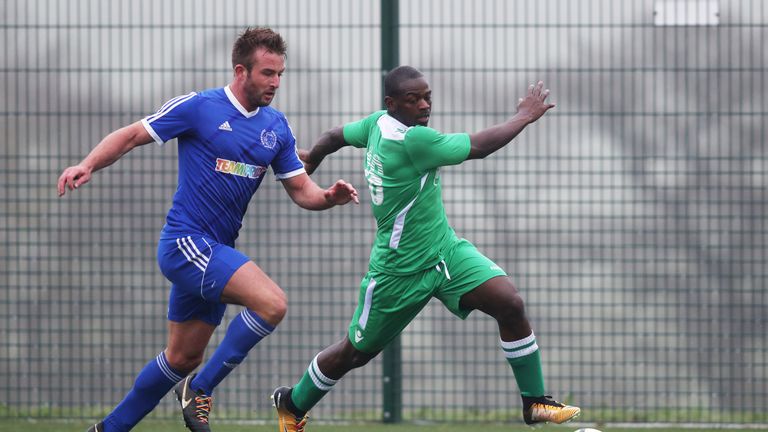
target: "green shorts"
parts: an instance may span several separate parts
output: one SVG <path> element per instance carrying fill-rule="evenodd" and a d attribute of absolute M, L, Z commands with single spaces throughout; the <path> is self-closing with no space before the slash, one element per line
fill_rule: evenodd
<path fill-rule="evenodd" d="M 375 353 L 381 350 L 398 335 L 415 317 L 433 297 L 437 298 L 455 315 L 464 320 L 472 310 L 462 310 L 459 305 L 461 297 L 491 278 L 507 275 L 503 269 L 479 252 L 473 244 L 464 239 L 459 239 L 443 253 L 443 260 L 435 267 L 429 268 L 414 274 L 401 276 L 372 271 L 368 272 L 362 280 L 360 290 L 358 304 L 350 324 L 348 336 L 353 346 L 361 352 Z"/>

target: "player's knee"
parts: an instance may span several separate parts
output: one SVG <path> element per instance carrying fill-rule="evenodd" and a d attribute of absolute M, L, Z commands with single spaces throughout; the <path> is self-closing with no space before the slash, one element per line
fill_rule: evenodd
<path fill-rule="evenodd" d="M 283 296 L 283 298 L 273 299 L 269 304 L 261 305 L 261 307 L 252 309 L 265 321 L 273 326 L 277 326 L 283 319 L 288 311 L 288 304 Z"/>
<path fill-rule="evenodd" d="M 508 310 L 522 313 L 524 310 L 524 302 L 517 289 L 509 278 L 504 278 L 504 287 L 497 297 L 499 297 L 494 301 Z"/>
<path fill-rule="evenodd" d="M 510 312 L 516 315 L 524 315 L 525 310 L 525 306 L 524 301 L 520 295 L 515 291 L 514 294 L 510 295 L 507 301 L 507 307 Z"/>
<path fill-rule="evenodd" d="M 526 322 L 525 312 L 525 308 L 523 300 L 518 294 L 514 294 L 505 298 L 498 303 L 497 307 L 492 315 L 496 319 L 500 326 L 505 327 L 515 328 Z"/>
<path fill-rule="evenodd" d="M 342 375 L 349 371 L 366 365 L 369 361 L 377 356 L 378 352 L 374 353 L 368 353 L 360 351 L 353 346 L 349 340 L 345 338 L 338 343 L 330 347 L 331 355 L 324 360 L 324 363 L 328 364 L 331 370 L 338 372 L 342 372 Z"/>
<path fill-rule="evenodd" d="M 166 356 L 169 366 L 175 370 L 186 374 L 192 371 L 202 363 L 204 353 L 202 352 L 198 354 L 183 353 L 179 353 L 166 351 Z"/>
<path fill-rule="evenodd" d="M 287 312 L 287 300 L 284 295 L 274 297 L 264 312 L 262 318 L 269 323 L 274 326 L 275 326 L 281 322 L 285 316 Z"/>
<path fill-rule="evenodd" d="M 355 355 L 351 360 L 351 368 L 353 369 L 361 367 L 367 364 L 373 357 L 370 356 L 366 354 L 367 355 Z"/>
<path fill-rule="evenodd" d="M 377 353 L 366 353 L 355 349 L 349 357 L 349 361 L 350 369 L 353 369 L 361 367 L 367 364 L 371 360 L 376 357 Z"/>
<path fill-rule="evenodd" d="M 280 288 L 275 285 L 272 289 L 266 290 L 266 296 L 263 291 L 259 292 L 262 288 L 254 288 L 251 292 L 252 295 L 248 296 L 242 304 L 272 326 L 277 326 L 285 316 L 287 312 L 287 299 L 285 294 Z"/>
<path fill-rule="evenodd" d="M 525 315 L 525 306 L 524 301 L 514 286 L 510 281 L 506 281 L 506 286 L 501 290 L 497 291 L 489 303 L 489 313 L 500 322 L 507 322 L 521 320 Z"/>

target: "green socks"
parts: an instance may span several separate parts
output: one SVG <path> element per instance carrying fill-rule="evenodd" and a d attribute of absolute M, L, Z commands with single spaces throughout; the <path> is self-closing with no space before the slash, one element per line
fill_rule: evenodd
<path fill-rule="evenodd" d="M 533 332 L 531 335 L 521 340 L 507 342 L 501 340 L 501 346 L 507 360 L 512 368 L 521 396 L 537 397 L 545 395 L 544 382 L 540 352 Z"/>
<path fill-rule="evenodd" d="M 311 363 L 299 382 L 294 387 L 291 394 L 291 399 L 293 403 L 297 408 L 306 412 L 316 405 L 333 387 L 338 381 L 326 377 L 320 370 L 317 363 L 317 355 Z"/>

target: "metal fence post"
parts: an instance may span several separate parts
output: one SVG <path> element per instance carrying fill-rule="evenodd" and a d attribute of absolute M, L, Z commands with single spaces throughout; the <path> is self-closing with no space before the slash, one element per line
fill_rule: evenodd
<path fill-rule="evenodd" d="M 401 343 L 399 336 L 382 351 L 382 359 L 383 363 L 382 372 L 383 405 L 382 410 L 383 422 L 388 423 L 402 422 L 402 378 Z M 399 15 L 398 0 L 381 0 L 381 50 L 382 60 L 381 64 L 382 80 L 382 105 L 383 103 L 383 79 L 387 72 L 398 66 L 399 60 L 399 23 L 398 19 Z"/>

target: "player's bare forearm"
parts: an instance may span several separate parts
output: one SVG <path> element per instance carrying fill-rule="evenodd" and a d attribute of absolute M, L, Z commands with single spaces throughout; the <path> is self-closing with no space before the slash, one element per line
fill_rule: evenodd
<path fill-rule="evenodd" d="M 309 210 L 324 210 L 337 205 L 343 205 L 351 202 L 359 203 L 358 193 L 354 187 L 343 180 L 339 180 L 327 189 L 322 189 L 304 173 L 284 180 L 283 179 L 282 184 L 293 201 L 302 208 Z"/>
<path fill-rule="evenodd" d="M 154 141 L 141 124 L 137 122 L 112 132 L 108 135 L 77 165 L 66 168 L 60 176 L 57 186 L 59 196 L 63 195 L 67 189 L 73 190 L 89 181 L 93 173 L 114 163 L 133 148 Z"/>
<path fill-rule="evenodd" d="M 300 157 L 305 165 L 305 169 L 310 176 L 317 168 L 326 156 L 335 152 L 347 145 L 343 137 L 343 127 L 339 126 L 323 133 L 317 140 L 313 146 L 309 151 L 299 152 Z"/>
<path fill-rule="evenodd" d="M 152 141 L 141 124 L 137 123 L 122 128 L 115 131 L 106 136 L 89 154 L 80 164 L 90 169 L 94 172 L 111 165 L 127 153 L 137 146 L 146 144 Z"/>
<path fill-rule="evenodd" d="M 524 98 L 520 98 L 516 114 L 506 122 L 470 135 L 471 148 L 468 159 L 478 159 L 483 158 L 502 148 L 510 142 L 529 124 L 534 122 L 544 115 L 549 109 L 554 108 L 554 104 L 544 103 L 549 94 L 549 90 L 544 88 L 544 82 L 540 81 L 535 85 L 529 86 L 528 93 Z"/>
<path fill-rule="evenodd" d="M 470 135 L 471 148 L 468 159 L 481 159 L 495 152 L 503 147 L 513 140 L 525 127 L 529 123 L 527 119 L 523 118 L 517 115 L 505 122 L 491 127 Z"/>

